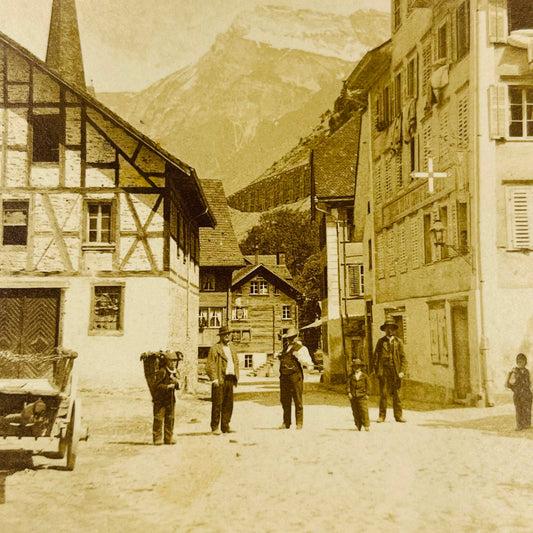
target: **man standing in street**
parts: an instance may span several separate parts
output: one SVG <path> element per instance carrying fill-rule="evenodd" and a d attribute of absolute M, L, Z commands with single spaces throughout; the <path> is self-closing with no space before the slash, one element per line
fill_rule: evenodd
<path fill-rule="evenodd" d="M 233 390 L 237 385 L 239 377 L 239 361 L 233 345 L 230 343 L 232 332 L 227 326 L 222 326 L 219 330 L 218 334 L 220 339 L 218 343 L 211 347 L 208 356 L 206 364 L 206 372 L 212 384 L 212 396 L 211 429 L 213 434 L 229 433 L 234 401 L 233 398 Z"/>
<path fill-rule="evenodd" d="M 379 416 L 377 422 L 384 422 L 386 417 L 388 395 L 392 396 L 394 418 L 398 422 L 407 422 L 403 417 L 401 401 L 399 393 L 401 385 L 401 381 L 405 374 L 407 369 L 407 362 L 402 341 L 395 335 L 398 327 L 392 317 L 387 317 L 384 324 L 380 328 L 386 334 L 377 341 L 376 348 L 374 353 L 373 370 L 378 376 L 380 391 Z"/>
<path fill-rule="evenodd" d="M 295 407 L 296 429 L 302 429 L 303 425 L 303 366 L 312 366 L 313 364 L 307 348 L 298 341 L 298 332 L 295 328 L 291 327 L 283 337 L 284 341 L 284 345 L 283 350 L 279 357 L 280 361 L 280 398 L 283 410 L 283 423 L 280 429 L 289 429 L 291 424 L 291 419 L 292 401 L 294 401 Z"/>

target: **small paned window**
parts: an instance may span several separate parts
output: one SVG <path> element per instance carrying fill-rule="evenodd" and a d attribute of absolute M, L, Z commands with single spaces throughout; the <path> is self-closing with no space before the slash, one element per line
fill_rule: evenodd
<path fill-rule="evenodd" d="M 93 296 L 93 304 L 91 326 L 91 330 L 96 331 L 119 331 L 123 329 L 122 319 L 123 293 L 123 286 L 95 286 Z"/>
<path fill-rule="evenodd" d="M 112 241 L 111 228 L 112 202 L 90 202 L 88 205 L 88 241 L 92 243 L 111 243 Z"/>
<path fill-rule="evenodd" d="M 509 137 L 533 137 L 533 87 L 527 87 L 509 86 L 509 93 L 510 116 L 509 131 Z"/>
<path fill-rule="evenodd" d="M 285 320 L 290 320 L 292 317 L 291 306 L 289 305 L 283 305 L 282 312 L 282 319 Z"/>
<path fill-rule="evenodd" d="M 248 318 L 248 308 L 246 307 L 236 306 L 238 307 L 233 307 L 232 312 L 232 320 L 238 321 L 247 320 Z"/>
<path fill-rule="evenodd" d="M 202 275 L 202 279 L 201 290 L 207 292 L 211 291 L 215 291 L 215 274 L 213 273 L 203 273 Z"/>
<path fill-rule="evenodd" d="M 14 245 L 25 246 L 27 243 L 28 227 L 28 217 L 29 201 L 3 201 L 3 214 L 2 218 L 3 226 L 3 245 Z"/>
<path fill-rule="evenodd" d="M 459 5 L 456 11 L 456 39 L 457 59 L 461 59 L 469 52 L 470 46 L 470 2 L 468 0 Z"/>
<path fill-rule="evenodd" d="M 245 354 L 244 359 L 244 367 L 247 369 L 253 368 L 253 354 Z"/>
<path fill-rule="evenodd" d="M 447 23 L 445 23 L 439 27 L 437 34 L 437 44 L 436 49 L 437 55 L 436 60 L 443 60 L 447 59 L 448 55 L 447 41 L 448 35 L 448 28 Z"/>
<path fill-rule="evenodd" d="M 49 115 L 34 115 L 32 120 L 33 132 L 33 162 L 59 162 L 59 148 L 64 129 L 64 124 L 62 118 L 59 114 L 53 114 Z"/>

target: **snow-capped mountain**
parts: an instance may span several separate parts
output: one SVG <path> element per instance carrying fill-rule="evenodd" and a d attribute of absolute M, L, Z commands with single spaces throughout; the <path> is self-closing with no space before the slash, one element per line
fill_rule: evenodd
<path fill-rule="evenodd" d="M 195 64 L 178 71 L 138 93 L 106 93 L 97 95 L 105 103 L 171 152 L 196 168 L 200 177 L 217 177 L 224 181 L 226 192 L 230 193 L 247 184 L 286 152 L 315 126 L 321 114 L 331 107 L 340 90 L 343 80 L 366 50 L 379 44 L 388 37 L 389 15 L 371 10 L 360 11 L 346 17 L 303 10 L 273 7 L 260 7 L 250 12 L 240 13 L 226 33 L 218 35 L 210 50 Z"/>

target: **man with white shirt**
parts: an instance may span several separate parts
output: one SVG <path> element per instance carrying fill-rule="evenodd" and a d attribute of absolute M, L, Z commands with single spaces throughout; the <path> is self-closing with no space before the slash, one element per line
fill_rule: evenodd
<path fill-rule="evenodd" d="M 220 339 L 218 343 L 211 347 L 208 356 L 206 364 L 206 372 L 212 383 L 212 396 L 211 429 L 213 434 L 230 433 L 230 425 L 233 409 L 233 388 L 237 386 L 239 375 L 239 363 L 237 355 L 233 346 L 230 341 L 232 332 L 227 326 L 222 326 L 219 330 L 218 334 Z"/>
<path fill-rule="evenodd" d="M 373 370 L 378 377 L 380 388 L 379 417 L 376 422 L 384 422 L 386 417 L 388 395 L 392 396 L 393 410 L 395 421 L 403 423 L 407 421 L 403 418 L 401 401 L 399 393 L 401 387 L 401 383 L 407 371 L 407 361 L 402 341 L 395 335 L 397 331 L 398 327 L 396 323 L 392 317 L 387 317 L 380 329 L 385 332 L 384 336 L 378 340 L 374 351 Z"/>
<path fill-rule="evenodd" d="M 284 341 L 284 345 L 283 350 L 279 357 L 280 361 L 280 399 L 283 410 L 283 423 L 280 429 L 289 429 L 291 424 L 292 401 L 294 401 L 295 407 L 296 429 L 302 429 L 303 425 L 303 366 L 307 367 L 314 366 L 307 348 L 298 341 L 298 332 L 295 328 L 291 327 L 283 337 Z"/>

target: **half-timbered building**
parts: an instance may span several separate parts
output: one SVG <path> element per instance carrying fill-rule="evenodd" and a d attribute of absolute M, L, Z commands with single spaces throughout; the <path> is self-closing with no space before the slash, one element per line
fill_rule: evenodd
<path fill-rule="evenodd" d="M 77 351 L 80 378 L 83 384 L 122 387 L 143 381 L 139 355 L 144 350 L 179 349 L 185 354 L 185 373 L 190 380 L 196 377 L 197 346 L 199 226 L 212 226 L 215 222 L 194 169 L 162 149 L 92 97 L 86 90 L 74 1 L 54 0 L 46 63 L 9 38 L 0 33 L 0 348 L 21 352 L 46 352 L 60 344 Z"/>

